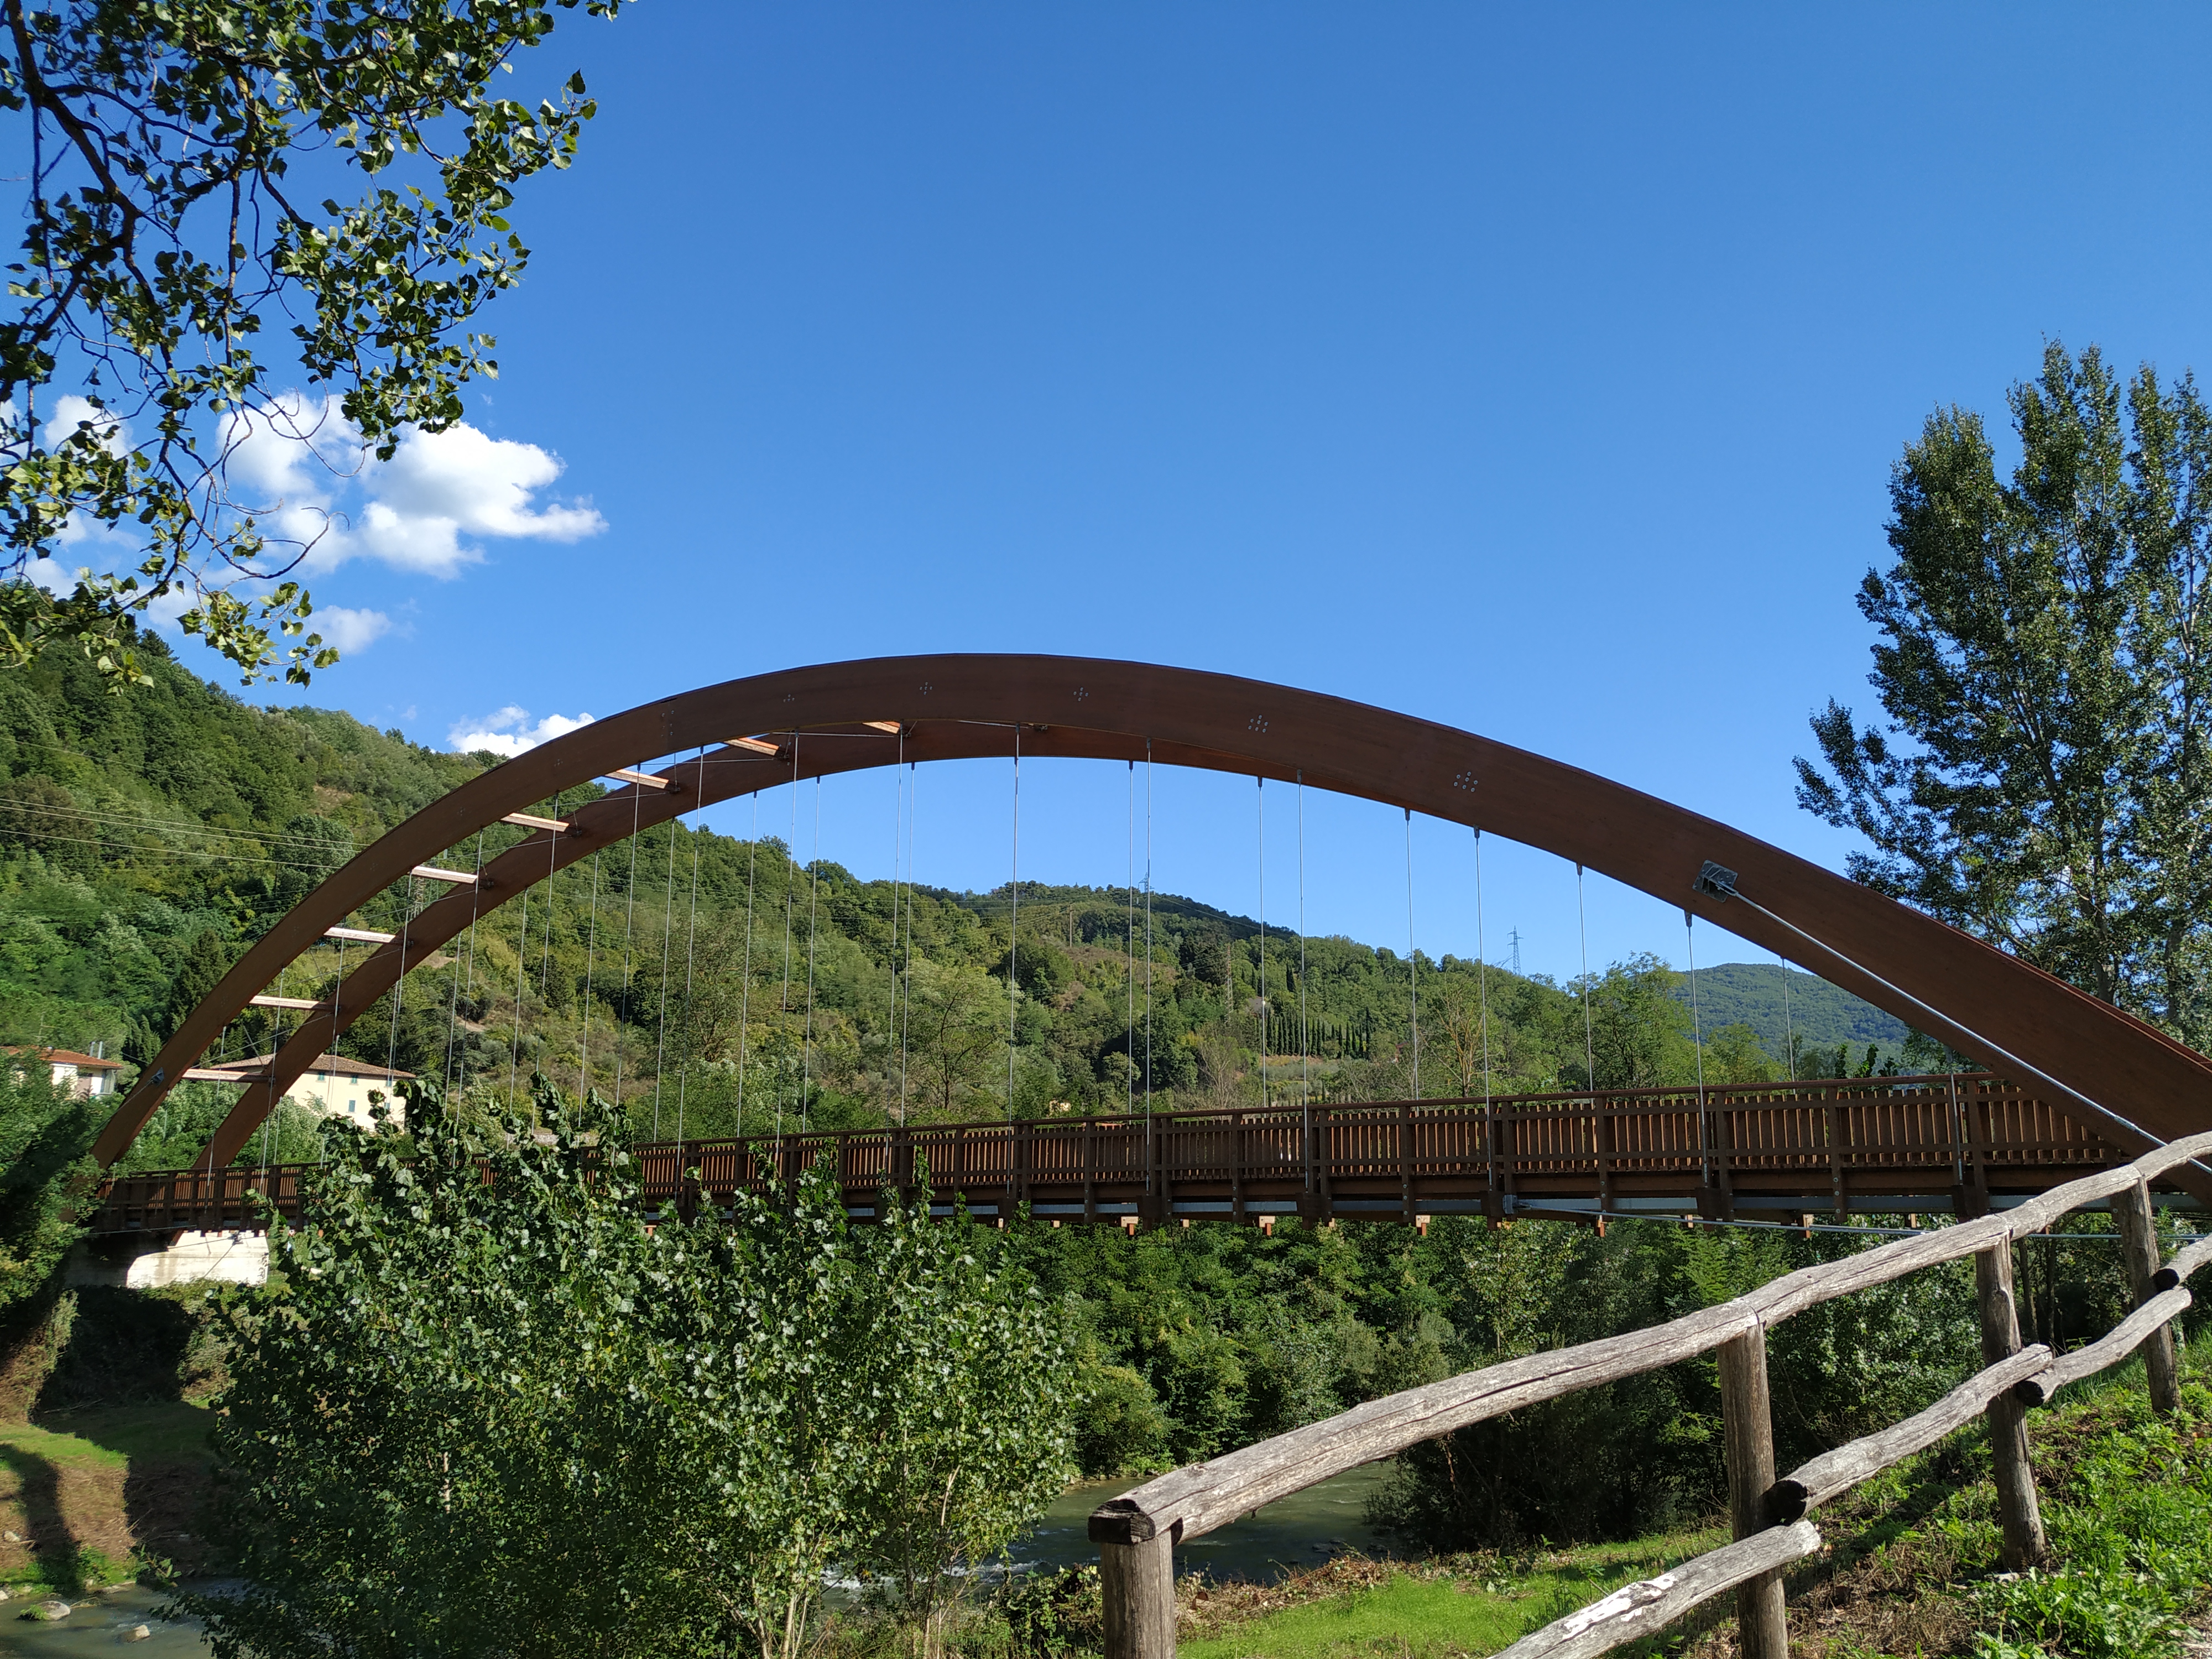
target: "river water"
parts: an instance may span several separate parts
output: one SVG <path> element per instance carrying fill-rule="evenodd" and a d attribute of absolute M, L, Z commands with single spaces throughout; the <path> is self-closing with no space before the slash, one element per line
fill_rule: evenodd
<path fill-rule="evenodd" d="M 1388 1540 L 1366 1525 L 1362 1516 L 1366 1499 L 1388 1474 L 1388 1462 L 1354 1470 L 1304 1490 L 1177 1549 L 1175 1562 L 1178 1573 L 1202 1572 L 1217 1580 L 1272 1581 L 1291 1571 L 1317 1565 L 1332 1554 L 1348 1549 L 1378 1556 L 1392 1553 Z M 1012 1553 L 1017 1570 L 1062 1566 L 1097 1560 L 1097 1548 L 1087 1537 L 1087 1516 L 1098 1504 L 1139 1483 L 1125 1480 L 1073 1486 L 1054 1504 L 1039 1526 L 1014 1547 Z"/>
<path fill-rule="evenodd" d="M 1388 1541 L 1364 1523 L 1362 1508 L 1389 1467 L 1378 1464 L 1325 1481 L 1198 1540 L 1176 1552 L 1178 1572 L 1203 1572 L 1216 1579 L 1270 1580 L 1325 1560 L 1332 1554 L 1349 1548 L 1376 1555 L 1389 1553 Z M 21 1618 L 36 1597 L 0 1603 L 0 1655 L 32 1656 L 127 1653 L 137 1659 L 204 1659 L 210 1650 L 196 1624 L 166 1624 L 154 1615 L 165 1594 L 134 1586 L 117 1593 L 82 1598 L 67 1619 L 44 1625 Z M 1139 1484 L 1127 1480 L 1081 1485 L 1067 1491 L 1011 1552 L 1016 1571 L 1030 1571 L 1097 1561 L 1097 1548 L 1087 1538 L 1087 1516 L 1097 1504 Z M 149 1631 L 147 1638 L 131 1643 L 125 1638 L 141 1623 Z"/>
<path fill-rule="evenodd" d="M 196 1624 L 166 1624 L 153 1611 L 166 1599 L 166 1592 L 133 1586 L 115 1593 L 77 1598 L 68 1618 L 46 1625 L 25 1620 L 21 1615 L 43 1597 L 21 1597 L 0 1605 L 0 1654 L 36 1656 L 128 1654 L 150 1659 L 205 1659 L 210 1650 Z M 143 1624 L 149 1630 L 148 1638 L 131 1643 L 127 1638 L 133 1628 Z"/>

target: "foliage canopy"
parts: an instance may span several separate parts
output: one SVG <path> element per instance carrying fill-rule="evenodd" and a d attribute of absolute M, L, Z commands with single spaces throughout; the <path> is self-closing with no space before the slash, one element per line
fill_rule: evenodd
<path fill-rule="evenodd" d="M 849 1229 L 836 1183 L 812 1172 L 779 1203 L 740 1197 L 732 1213 L 649 1229 L 612 1114 L 594 1100 L 575 1108 L 540 1085 L 534 1115 L 472 1132 L 423 1084 L 408 1091 L 416 1158 L 401 1158 L 397 1138 L 344 1131 L 313 1182 L 301 1227 L 275 1231 L 270 1285 L 233 1303 L 231 1380 L 216 1437 L 228 1480 L 222 1520 L 246 1582 L 235 1592 L 188 1595 L 218 1656 L 799 1653 L 825 1570 L 836 1562 L 890 1575 L 925 1631 L 941 1630 L 949 1567 L 988 1559 L 1059 1490 L 1066 1472 L 1065 1350 L 1057 1311 L 981 1229 L 898 1208 L 878 1228 Z"/>
<path fill-rule="evenodd" d="M 2036 380 L 2014 386 L 2008 399 L 2019 459 L 2001 479 L 1996 444 L 1979 415 L 1955 406 L 1934 414 L 1892 473 L 1889 568 L 1867 574 L 1857 602 L 1881 634 L 1870 678 L 1887 721 L 1865 725 L 1833 701 L 1812 722 L 1820 758 L 1798 761 L 1800 804 L 1870 844 L 1850 860 L 1856 878 L 1993 942 L 2201 1048 L 2212 1036 L 2212 415 L 2190 376 L 2167 386 L 2146 365 L 2123 386 L 2094 347 L 2075 356 L 2052 343 Z"/>
<path fill-rule="evenodd" d="M 388 459 L 407 428 L 439 432 L 460 419 L 465 382 L 496 371 L 493 337 L 473 327 L 484 304 L 521 278 L 529 254 L 507 219 L 518 185 L 568 163 L 592 109 L 580 73 L 535 107 L 491 94 L 493 77 L 546 38 L 566 0 L 0 0 L 0 106 L 27 115 L 26 233 L 9 285 L 15 313 L 0 325 L 0 665 L 23 666 L 49 639 L 75 641 L 110 676 L 129 681 L 143 674 L 132 619 L 173 593 L 184 599 L 182 625 L 239 666 L 247 684 L 275 674 L 301 684 L 337 653 L 307 629 L 310 597 L 291 575 L 323 531 L 232 478 L 238 447 L 256 435 L 296 447 L 308 465 L 348 471 L 370 452 Z M 64 598 L 43 570 L 67 532 L 86 524 L 128 531 L 143 547 L 135 575 L 86 574 Z M 622 0 L 580 0 L 591 15 L 612 15 Z M 289 321 L 289 337 L 270 349 L 264 331 Z"/>

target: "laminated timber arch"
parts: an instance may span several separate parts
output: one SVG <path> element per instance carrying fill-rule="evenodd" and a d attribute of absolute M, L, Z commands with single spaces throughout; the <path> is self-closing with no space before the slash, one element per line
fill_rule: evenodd
<path fill-rule="evenodd" d="M 1293 781 L 1477 827 L 1587 866 L 1790 958 L 1960 1049 L 2031 1066 L 2075 1109 L 2131 1153 L 2212 1127 L 2212 1060 L 2027 963 L 1845 878 L 1714 821 L 1584 771 L 1449 726 L 1324 695 L 1202 672 L 1118 661 L 1033 655 L 970 654 L 885 658 L 788 670 L 735 680 L 645 704 L 555 739 L 472 779 L 382 836 L 282 917 L 182 1024 L 115 1112 L 94 1148 L 104 1168 L 121 1156 L 184 1073 L 292 961 L 382 890 L 434 856 L 537 803 L 605 777 L 624 786 L 532 834 L 413 917 L 404 937 L 383 943 L 303 1017 L 268 1072 L 249 1083 L 201 1157 L 200 1168 L 226 1165 L 298 1077 L 375 999 L 483 915 L 600 848 L 702 806 L 801 779 L 892 764 L 915 762 L 1007 756 L 1018 726 L 1024 754 L 1164 763 Z M 1692 886 L 1708 860 L 1735 872 L 1744 904 Z M 2212 1177 L 2194 1168 L 2181 1177 L 2199 1197 L 2212 1200 Z"/>

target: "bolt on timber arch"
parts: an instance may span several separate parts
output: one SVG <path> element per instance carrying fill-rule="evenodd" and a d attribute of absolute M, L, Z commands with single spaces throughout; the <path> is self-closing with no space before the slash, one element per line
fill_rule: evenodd
<path fill-rule="evenodd" d="M 729 682 L 643 705 L 556 738 L 472 779 L 383 836 L 278 921 L 184 1021 L 114 1113 L 94 1148 L 103 1167 L 119 1158 L 189 1066 L 288 965 L 385 888 L 494 823 L 516 822 L 535 832 L 412 918 L 402 937 L 384 939 L 328 997 L 310 1006 L 267 1071 L 251 1081 L 196 1164 L 226 1165 L 302 1073 L 372 1002 L 483 915 L 602 847 L 703 806 L 793 781 L 896 763 L 1004 756 L 1018 729 L 1024 755 L 1162 763 L 1304 783 L 1480 828 L 1586 866 L 1776 951 L 1967 1053 L 2033 1078 L 2132 1153 L 2212 1127 L 2212 1061 L 2130 1016 L 1957 930 L 1729 827 L 1586 772 L 1437 723 L 1309 691 L 1200 672 L 1126 662 L 1045 656 L 968 654 L 879 659 L 787 670 Z M 525 808 L 604 777 L 624 785 L 556 821 L 526 816 Z M 2198 1198 L 2212 1202 L 2212 1170 L 2193 1164 L 2179 1177 Z"/>

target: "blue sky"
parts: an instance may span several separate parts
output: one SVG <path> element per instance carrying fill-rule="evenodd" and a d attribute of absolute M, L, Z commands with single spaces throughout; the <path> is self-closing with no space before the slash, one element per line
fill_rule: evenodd
<path fill-rule="evenodd" d="M 1832 695 L 1865 708 L 1868 635 L 1851 592 L 1882 545 L 1888 467 L 1933 408 L 1952 400 L 1993 413 L 2051 337 L 2172 372 L 2207 365 L 2208 14 L 2169 9 L 778 5 L 646 0 L 611 25 L 569 14 L 514 79 L 530 94 L 580 66 L 601 106 L 574 170 L 532 186 L 514 216 L 537 256 L 526 283 L 492 309 L 504 373 L 471 402 L 484 467 L 532 490 L 431 546 L 369 533 L 315 583 L 319 600 L 391 623 L 307 695 L 441 747 L 506 708 L 569 718 L 778 665 L 930 649 L 1031 649 L 1143 658 L 1287 681 L 1443 720 L 1604 773 L 1839 866 L 1847 844 L 1792 804 L 1807 714 Z M 1403 825 L 1386 808 L 1308 797 L 1304 883 L 1308 926 L 1398 945 L 1407 932 Z M 1159 775 L 1153 806 L 1156 881 L 1248 914 L 1258 906 L 1256 800 L 1250 781 Z M 1024 776 L 1023 874 L 1051 880 L 1122 878 L 1128 780 L 1113 767 L 1031 765 Z M 924 775 L 915 840 L 918 878 L 957 887 L 1003 882 L 1009 856 L 1006 769 L 974 765 Z M 1571 868 L 1492 844 L 1484 890 L 1487 953 L 1565 975 L 1582 960 Z M 1472 845 L 1464 830 L 1416 826 L 1414 928 L 1430 951 L 1475 950 Z M 878 777 L 824 787 L 821 847 L 865 875 L 890 869 L 893 792 Z M 1590 959 L 1684 950 L 1679 912 L 1593 878 L 1588 895 Z M 1267 791 L 1269 915 L 1295 920 L 1294 799 Z M 1700 961 L 1758 954 L 1701 929 Z"/>

